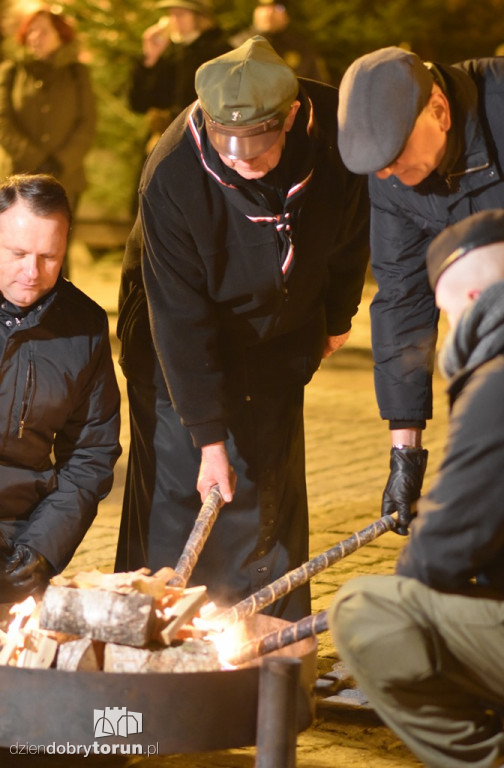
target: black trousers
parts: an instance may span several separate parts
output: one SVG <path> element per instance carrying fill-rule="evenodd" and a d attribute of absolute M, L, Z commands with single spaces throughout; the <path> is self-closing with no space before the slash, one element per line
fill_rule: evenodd
<path fill-rule="evenodd" d="M 306 490 L 303 409 L 304 388 L 302 384 L 290 384 L 253 392 L 247 400 L 240 391 L 231 396 L 229 430 L 226 448 L 238 478 L 234 500 L 222 508 L 194 569 L 189 585 L 205 584 L 211 598 L 222 605 L 232 605 L 308 559 L 308 515 Z M 196 488 L 201 452 L 193 446 L 189 432 L 182 424 L 171 403 L 167 391 L 129 381 L 128 386 L 131 438 L 125 491 L 115 571 L 131 570 L 147 565 L 152 571 L 164 566 L 175 566 L 188 538 L 201 505 Z M 266 613 L 294 621 L 310 613 L 310 585 L 304 585 L 266 609 Z"/>

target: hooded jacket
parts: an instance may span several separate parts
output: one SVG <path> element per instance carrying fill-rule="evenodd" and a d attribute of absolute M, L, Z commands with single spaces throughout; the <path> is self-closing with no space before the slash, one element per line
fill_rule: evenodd
<path fill-rule="evenodd" d="M 243 374 L 254 378 L 254 386 L 281 387 L 285 381 L 308 382 L 319 364 L 326 334 L 335 335 L 348 331 L 360 300 L 368 253 L 368 203 L 365 179 L 350 174 L 344 167 L 337 151 L 337 89 L 314 82 L 302 81 L 301 104 L 278 167 L 263 182 L 248 182 L 223 164 L 207 140 L 198 103 L 188 108 L 166 131 L 147 162 L 140 188 L 144 244 L 142 267 L 155 344 L 174 404 L 198 446 L 226 438 L 226 388 Z M 123 334 L 123 364 L 134 376 L 138 366 L 127 362 L 138 345 L 130 323 L 128 334 Z M 275 200 L 275 184 L 284 191 Z M 129 263 L 129 275 L 134 275 L 134 261 Z M 119 323 L 128 322 L 123 313 Z"/>
<path fill-rule="evenodd" d="M 425 268 L 425 253 L 432 239 L 447 226 L 483 209 L 504 207 L 504 144 L 502 137 L 504 126 L 504 58 L 469 60 L 449 67 L 437 66 L 432 70 L 448 97 L 452 120 L 446 157 L 441 168 L 415 187 L 408 187 L 392 176 L 385 180 L 370 177 L 369 184 L 371 203 L 371 265 L 379 289 L 371 305 L 372 334 L 376 393 L 382 418 L 391 420 L 391 427 L 424 426 L 425 420 L 432 417 L 432 398 L 431 379 L 437 333 L 438 313 Z"/>
<path fill-rule="evenodd" d="M 0 297 L 0 531 L 7 540 L 25 543 L 43 554 L 56 570 L 60 571 L 66 566 L 95 516 L 99 500 L 107 495 L 112 485 L 114 465 L 120 454 L 119 437 L 119 393 L 112 362 L 106 312 L 73 285 L 60 277 L 54 290 L 24 313 Z"/>
<path fill-rule="evenodd" d="M 72 205 L 86 186 L 84 159 L 94 142 L 96 118 L 95 102 L 88 68 L 78 61 L 78 50 L 75 43 L 64 43 L 46 60 L 35 60 L 28 55 L 20 62 L 4 61 L 0 67 L 0 173 L 2 177 L 10 173 L 50 171 L 64 185 Z"/>
<path fill-rule="evenodd" d="M 419 499 L 419 517 L 412 524 L 410 540 L 398 559 L 397 572 L 402 575 L 416 578 L 428 586 L 443 590 L 467 589 L 477 576 L 480 583 L 504 595 L 504 467 L 504 297 L 504 282 L 499 282 L 486 289 L 462 317 L 454 332 L 447 336 L 443 349 L 445 360 L 451 359 L 451 366 L 443 366 L 450 375 L 449 392 L 451 410 L 447 445 L 444 457 L 433 485 L 426 496 Z"/>

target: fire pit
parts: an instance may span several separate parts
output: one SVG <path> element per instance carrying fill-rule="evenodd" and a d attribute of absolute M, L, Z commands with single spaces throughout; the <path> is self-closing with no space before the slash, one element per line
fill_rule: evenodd
<path fill-rule="evenodd" d="M 25 669 L 6 666 L 0 668 L 0 746 L 16 750 L 16 745 L 35 745 L 40 753 L 98 754 L 169 754 L 204 751 L 255 745 L 256 735 L 260 660 L 246 667 L 212 672 L 164 673 L 138 673 L 72 672 L 55 669 Z M 310 637 L 270 654 L 301 659 L 298 711 L 298 730 L 305 730 L 313 720 L 312 686 L 316 676 L 316 637 Z M 244 624 L 250 639 L 289 626 L 289 622 L 262 615 L 256 615 L 245 620 Z"/>
<path fill-rule="evenodd" d="M 235 668 L 208 671 L 155 671 L 130 671 L 130 667 L 113 663 L 111 671 L 91 671 L 102 667 L 82 666 L 86 655 L 79 655 L 79 665 L 61 668 L 58 655 L 56 669 L 9 666 L 12 653 L 16 664 L 17 642 L 6 635 L 0 654 L 0 745 L 20 754 L 169 754 L 212 750 L 254 745 L 257 738 L 268 740 L 269 713 L 258 718 L 259 687 L 262 659 L 284 657 L 283 671 L 290 665 L 300 668 L 296 717 L 298 732 L 311 725 L 315 706 L 311 690 L 316 677 L 316 634 L 327 629 L 326 611 L 293 623 L 256 613 L 328 566 L 395 526 L 394 516 L 385 517 L 289 573 L 227 611 L 216 612 L 216 624 L 235 624 L 243 629 L 240 645 L 226 659 L 234 659 Z M 94 596 L 91 601 L 79 593 L 81 582 L 71 585 L 79 589 L 72 595 L 50 587 L 43 598 L 47 615 L 41 628 L 80 635 L 108 643 L 109 649 L 119 642 L 141 649 L 154 635 L 168 645 L 184 631 L 184 623 L 202 602 L 201 588 L 185 590 L 189 576 L 222 502 L 216 488 L 204 504 L 176 569 L 169 575 L 159 572 L 152 579 L 136 572 L 112 576 L 99 574 L 99 584 L 87 574 L 88 586 L 103 587 L 102 579 L 130 578 L 130 584 L 113 585 L 113 591 L 128 592 L 132 586 L 162 601 L 153 615 L 165 623 L 160 631 L 142 594 L 124 600 L 130 610 L 111 626 L 109 621 L 123 597 Z M 38 667 L 46 659 L 51 665 L 56 638 L 34 650 Z M 177 592 L 174 605 L 165 587 Z M 285 696 L 288 688 L 278 686 L 277 693 Z M 163 584 L 161 598 L 157 594 L 160 578 Z M 266 664 L 268 673 L 279 664 Z M 72 649 L 66 660 L 76 660 Z M 274 749 L 284 747 L 280 738 Z M 261 704 L 266 704 L 266 694 L 261 695 Z M 27 655 L 34 652 L 26 646 Z"/>

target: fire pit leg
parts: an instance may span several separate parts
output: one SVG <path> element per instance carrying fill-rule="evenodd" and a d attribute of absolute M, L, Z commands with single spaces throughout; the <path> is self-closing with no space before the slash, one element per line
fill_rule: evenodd
<path fill-rule="evenodd" d="M 263 660 L 259 681 L 259 697 L 257 723 L 257 739 L 256 768 L 296 768 L 297 721 L 297 706 L 301 664 L 299 659 L 289 658 L 271 658 Z"/>

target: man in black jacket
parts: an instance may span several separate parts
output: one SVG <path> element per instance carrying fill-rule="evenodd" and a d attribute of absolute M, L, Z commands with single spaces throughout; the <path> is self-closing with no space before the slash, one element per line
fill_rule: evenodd
<path fill-rule="evenodd" d="M 439 308 L 446 312 L 451 328 L 440 354 L 440 369 L 448 378 L 451 409 L 447 448 L 436 479 L 428 494 L 420 500 L 418 519 L 412 523 L 410 540 L 401 553 L 394 576 L 370 576 L 349 581 L 339 592 L 330 611 L 330 623 L 337 649 L 382 719 L 395 730 L 421 761 L 432 768 L 459 768 L 468 765 L 484 768 L 504 764 L 504 738 L 501 715 L 504 704 L 504 623 L 504 397 L 504 209 L 478 212 L 445 230 L 432 243 L 427 254 L 428 277 Z"/>
<path fill-rule="evenodd" d="M 202 500 L 217 483 L 226 502 L 193 571 L 193 582 L 206 584 L 215 599 L 230 605 L 303 562 L 308 556 L 308 526 L 303 437 L 303 390 L 322 359 L 345 343 L 360 299 L 367 259 L 368 209 L 365 179 L 346 172 L 337 149 L 337 91 L 329 85 L 299 80 L 263 37 L 258 37 L 200 67 L 195 78 L 199 98 L 167 129 L 145 166 L 140 189 L 141 219 L 130 236 L 124 263 L 118 331 L 122 344 L 122 366 L 128 380 L 132 440 L 116 568 L 175 565 L 187 540 Z M 276 604 L 271 611 L 293 620 L 310 612 L 309 590 L 302 588 Z M 147 306 L 157 355 L 153 355 Z"/>
<path fill-rule="evenodd" d="M 110 349 L 107 315 L 104 310 L 60 275 L 71 221 L 69 202 L 62 185 L 49 175 L 19 175 L 8 178 L 0 186 L 0 594 L 0 603 L 17 602 L 32 594 L 40 594 L 52 575 L 64 569 L 95 517 L 99 501 L 106 496 L 111 488 L 115 463 L 119 455 L 119 394 Z"/>
<path fill-rule="evenodd" d="M 466 61 L 452 66 L 424 63 L 414 54 L 392 46 L 363 56 L 353 63 L 342 78 L 338 118 L 340 124 L 339 145 L 343 161 L 355 173 L 368 174 L 372 208 L 371 225 L 371 264 L 379 287 L 371 308 L 376 393 L 382 418 L 389 420 L 392 442 L 389 479 L 383 497 L 383 515 L 398 509 L 400 516 L 399 533 L 406 534 L 413 503 L 420 494 L 428 453 L 422 446 L 422 432 L 432 415 L 431 378 L 437 332 L 438 314 L 425 270 L 425 253 L 431 241 L 445 227 L 477 211 L 504 206 L 504 144 L 501 139 L 504 128 L 504 58 Z"/>

